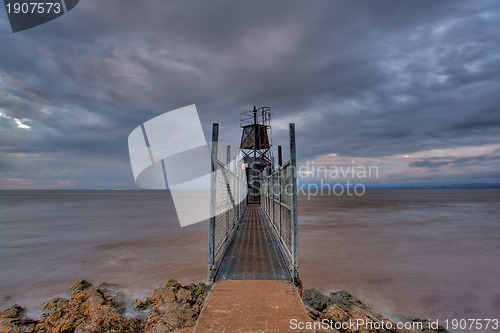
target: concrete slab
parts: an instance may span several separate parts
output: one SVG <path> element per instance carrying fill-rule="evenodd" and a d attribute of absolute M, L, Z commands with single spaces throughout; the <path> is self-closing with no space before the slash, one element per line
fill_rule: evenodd
<path fill-rule="evenodd" d="M 299 322 L 311 322 L 296 288 L 289 282 L 274 280 L 223 280 L 214 284 L 207 298 L 195 327 L 194 333 L 223 332 L 231 333 L 238 332 L 311 332 L 311 330 L 291 330 L 290 320 L 295 319 Z"/>

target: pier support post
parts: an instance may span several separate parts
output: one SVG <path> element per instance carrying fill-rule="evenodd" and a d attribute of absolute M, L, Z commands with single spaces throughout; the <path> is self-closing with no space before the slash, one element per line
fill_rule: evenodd
<path fill-rule="evenodd" d="M 289 126 L 290 150 L 290 165 L 291 196 L 291 230 L 292 260 L 292 265 L 295 271 L 293 275 L 298 275 L 298 241 L 297 236 L 298 232 L 297 217 L 297 173 L 296 152 L 295 129 L 295 123 L 290 123 Z"/>
<path fill-rule="evenodd" d="M 226 166 L 227 170 L 230 170 L 231 154 L 231 145 L 227 145 L 226 158 Z M 229 227 L 230 221 L 229 223 L 230 215 L 230 210 L 226 210 L 226 229 L 225 236 L 227 241 L 229 233 L 230 225 Z M 228 183 L 227 185 L 228 197 L 230 197 L 234 194 L 231 193 L 231 185 Z M 234 188 L 234 178 L 233 180 L 233 190 Z"/>
<path fill-rule="evenodd" d="M 267 212 L 274 226 L 276 226 L 276 224 L 274 220 L 274 198 L 273 193 L 274 179 L 275 165 L 274 167 L 275 162 L 274 157 L 271 157 L 271 166 L 270 171 L 268 177 L 270 177 L 270 181 L 268 182 L 267 197 Z"/>
<path fill-rule="evenodd" d="M 215 234 L 216 202 L 217 173 L 216 175 L 217 167 L 218 143 L 219 123 L 213 123 L 212 136 L 211 166 L 211 177 L 210 200 L 210 213 L 208 248 L 208 281 L 212 282 L 215 256 L 214 249 Z"/>
<path fill-rule="evenodd" d="M 280 168 L 281 168 L 283 164 L 282 161 L 282 147 L 280 144 L 278 147 L 278 164 Z"/>
<path fill-rule="evenodd" d="M 283 241 L 282 236 L 282 231 L 281 233 L 282 228 L 281 221 L 281 211 L 282 193 L 283 191 L 282 186 L 281 175 L 283 163 L 282 156 L 282 147 L 280 144 L 278 147 L 278 164 L 277 177 L 277 181 L 279 188 L 279 192 L 278 199 L 280 203 L 278 207 L 279 211 L 278 212 L 278 219 L 277 223 L 279 234 L 280 239 Z"/>

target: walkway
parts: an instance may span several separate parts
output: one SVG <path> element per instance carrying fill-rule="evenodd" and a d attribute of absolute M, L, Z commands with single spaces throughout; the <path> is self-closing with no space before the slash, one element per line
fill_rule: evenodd
<path fill-rule="evenodd" d="M 294 319 L 298 322 L 307 322 L 312 321 L 308 316 L 296 288 L 290 283 L 282 281 L 228 280 L 215 283 L 208 295 L 194 329 L 193 333 L 206 333 L 215 332 L 219 333 L 252 332 L 291 332 L 290 320 Z M 298 329 L 292 332 L 306 332 Z"/>
<path fill-rule="evenodd" d="M 249 204 L 246 209 L 245 215 L 239 225 L 235 235 L 223 259 L 219 270 L 215 280 L 290 280 L 290 275 L 287 270 L 286 265 L 281 254 L 278 244 L 272 234 L 272 229 L 266 216 L 259 204 Z"/>

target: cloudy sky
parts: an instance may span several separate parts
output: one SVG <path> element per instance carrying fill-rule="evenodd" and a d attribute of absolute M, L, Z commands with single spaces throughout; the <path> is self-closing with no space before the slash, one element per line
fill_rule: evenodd
<path fill-rule="evenodd" d="M 135 188 L 128 154 L 127 139 L 130 132 L 140 124 L 167 111 L 196 103 L 205 134 L 209 138 L 211 122 L 220 122 L 221 140 L 239 141 L 239 113 L 251 109 L 254 104 L 273 108 L 273 142 L 286 143 L 288 122 L 296 122 L 299 163 L 331 166 L 374 165 L 379 168 L 379 177 L 368 182 L 380 185 L 423 185 L 500 182 L 500 4 L 498 0 L 468 1 L 336 1 L 332 0 L 294 1 L 225 1 L 163 0 L 159 1 L 85 0 L 66 15 L 39 27 L 13 34 L 3 7 L 0 11 L 0 188 Z"/>

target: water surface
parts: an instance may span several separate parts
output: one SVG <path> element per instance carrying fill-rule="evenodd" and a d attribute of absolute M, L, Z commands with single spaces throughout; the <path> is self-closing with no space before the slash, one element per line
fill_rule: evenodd
<path fill-rule="evenodd" d="M 387 315 L 403 314 L 428 318 L 484 318 L 499 317 L 500 310 L 500 190 L 475 190 L 409 189 L 405 190 L 368 190 L 363 197 L 322 196 L 299 199 L 299 254 L 300 274 L 306 288 L 315 287 L 326 293 L 335 290 L 346 289 Z M 206 277 L 207 247 L 207 223 L 201 223 L 184 228 L 180 228 L 168 191 L 0 191 L 0 308 L 17 302 L 35 313 L 40 304 L 56 295 L 64 295 L 73 282 L 85 278 L 96 284 L 108 282 L 134 296 L 145 296 L 156 286 L 162 285 L 172 277 L 184 283 L 204 281 Z"/>

